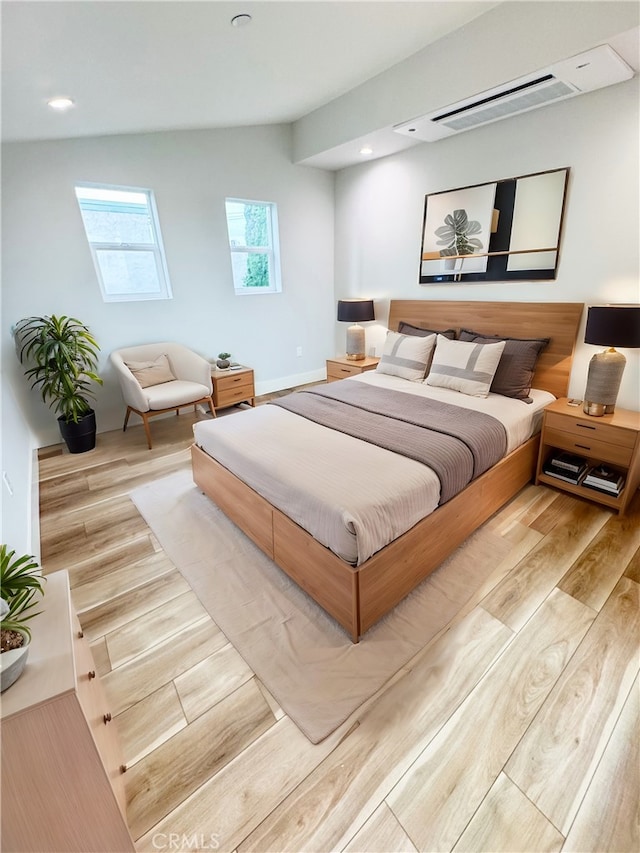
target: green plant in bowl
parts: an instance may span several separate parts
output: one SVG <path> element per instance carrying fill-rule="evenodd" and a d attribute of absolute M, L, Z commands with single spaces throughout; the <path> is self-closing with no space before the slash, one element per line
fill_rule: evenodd
<path fill-rule="evenodd" d="M 9 551 L 6 544 L 1 544 L 0 549 L 0 597 L 7 604 L 0 625 L 3 637 L 2 651 L 4 651 L 4 632 L 22 631 L 31 639 L 30 627 L 25 623 L 39 613 L 33 610 L 44 592 L 43 585 L 46 579 L 41 573 L 39 565 L 31 555 L 23 555 L 16 558 L 14 550 Z"/>
<path fill-rule="evenodd" d="M 15 556 L 15 551 L 7 549 L 7 545 L 1 544 L 0 552 L 0 693 L 12 685 L 22 673 L 26 664 L 31 638 L 31 628 L 26 623 L 40 612 L 34 609 L 43 593 L 43 585 L 46 579 L 41 575 L 39 565 L 31 555 Z"/>

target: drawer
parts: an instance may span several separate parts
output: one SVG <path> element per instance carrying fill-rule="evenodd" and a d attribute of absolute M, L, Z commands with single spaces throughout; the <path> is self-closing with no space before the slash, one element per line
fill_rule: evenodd
<path fill-rule="evenodd" d="M 126 802 L 121 768 L 122 756 L 115 721 L 111 718 L 107 698 L 102 684 L 96 670 L 90 648 L 86 639 L 78 637 L 76 632 L 74 643 L 77 683 L 76 694 L 106 772 L 122 813 L 125 814 Z M 96 673 L 91 678 L 89 673 Z"/>
<path fill-rule="evenodd" d="M 358 375 L 362 372 L 362 368 L 356 365 L 352 366 L 331 362 L 327 362 L 327 379 L 341 379 L 349 376 Z"/>
<path fill-rule="evenodd" d="M 630 464 L 633 452 L 633 448 L 596 439 L 593 433 L 585 432 L 578 435 L 574 433 L 552 428 L 548 424 L 549 416 L 546 417 L 543 440 L 545 445 L 549 445 L 600 461 L 606 462 L 624 467 Z M 625 430 L 615 430 L 616 434 Z M 562 423 L 567 419 L 562 418 Z"/>
<path fill-rule="evenodd" d="M 215 381 L 215 386 L 218 391 L 219 392 L 231 389 L 239 386 L 243 386 L 246 388 L 253 388 L 253 373 L 248 371 L 242 372 L 231 372 L 225 376 L 216 376 Z"/>
<path fill-rule="evenodd" d="M 250 399 L 254 396 L 254 390 L 251 384 L 247 384 L 220 391 L 214 396 L 214 406 L 222 408 Z"/>
<path fill-rule="evenodd" d="M 588 443 L 594 440 L 622 446 L 630 449 L 634 447 L 637 435 L 636 431 L 600 422 L 595 418 L 588 422 L 583 419 L 569 417 L 551 412 L 547 412 L 545 416 L 545 427 L 556 429 L 571 434 Z"/>

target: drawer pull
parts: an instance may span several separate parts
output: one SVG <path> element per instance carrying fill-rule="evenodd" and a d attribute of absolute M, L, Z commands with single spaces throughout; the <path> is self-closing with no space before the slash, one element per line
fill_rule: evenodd
<path fill-rule="evenodd" d="M 340 368 L 341 372 L 346 373 L 350 373 L 350 370 L 347 368 Z"/>
<path fill-rule="evenodd" d="M 80 639 L 84 637 L 84 634 L 82 630 L 79 630 L 77 634 L 78 638 L 80 638 Z"/>
<path fill-rule="evenodd" d="M 112 718 L 110 713 L 109 712 L 103 715 L 104 724 L 106 725 L 110 722 Z"/>
<path fill-rule="evenodd" d="M 587 446 L 576 443 L 575 446 L 576 447 L 585 450 L 589 451 L 592 449 L 588 446 Z"/>
<path fill-rule="evenodd" d="M 582 428 L 592 430 L 596 430 L 597 427 L 595 425 L 591 425 L 580 423 L 576 423 L 575 425 L 580 428 Z"/>
<path fill-rule="evenodd" d="M 125 764 L 121 764 L 119 767 L 120 774 L 121 773 L 125 773 L 127 770 L 127 765 Z"/>
<path fill-rule="evenodd" d="M 96 676 L 95 670 L 92 670 L 88 672 L 88 679 L 91 680 L 95 678 Z"/>

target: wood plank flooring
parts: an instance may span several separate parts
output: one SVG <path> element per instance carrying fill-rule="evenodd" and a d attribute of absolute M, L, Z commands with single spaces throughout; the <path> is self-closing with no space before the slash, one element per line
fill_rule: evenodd
<path fill-rule="evenodd" d="M 153 421 L 154 449 L 148 451 L 142 425 L 99 435 L 96 450 L 72 457 L 57 445 L 40 453 L 41 544 L 44 570 L 69 569 L 73 600 L 116 719 L 125 757 L 129 825 L 139 851 L 354 851 L 486 851 L 634 853 L 640 848 L 640 687 L 640 494 L 636 494 L 627 517 L 546 487 L 528 486 L 487 524 L 509 543 L 509 552 L 469 611 L 404 667 L 379 695 L 320 745 L 309 743 L 221 633 L 166 555 L 128 497 L 132 488 L 190 466 L 191 427 L 200 412 Z"/>

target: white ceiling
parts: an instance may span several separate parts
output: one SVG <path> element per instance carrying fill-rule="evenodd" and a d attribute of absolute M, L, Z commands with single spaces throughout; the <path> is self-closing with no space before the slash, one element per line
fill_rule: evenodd
<path fill-rule="evenodd" d="M 299 0 L 259 0 L 252 2 L 217 0 L 59 0 L 38 3 L 31 0 L 3 0 L 2 5 L 2 139 L 9 142 L 178 129 L 216 127 L 291 122 L 338 97 L 499 4 L 494 2 L 426 2 L 354 2 Z M 64 95 L 75 99 L 76 107 L 64 114 L 56 113 L 45 104 L 50 97 Z M 236 28 L 229 23 L 234 15 L 247 12 L 254 18 L 248 26 Z"/>

